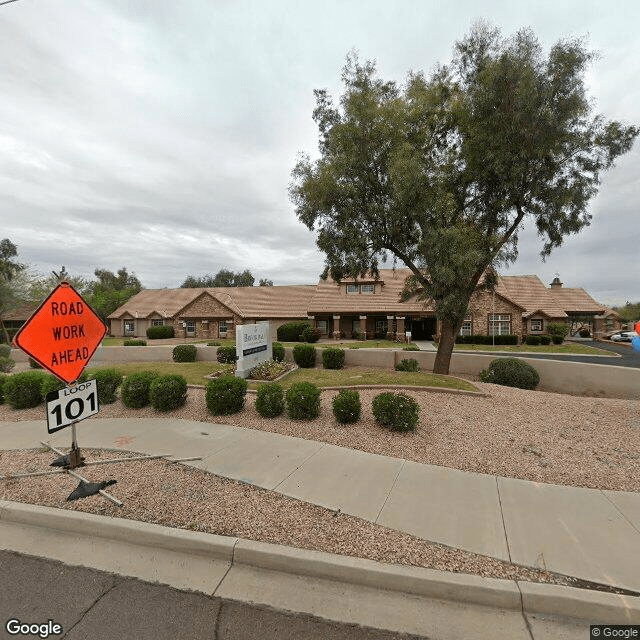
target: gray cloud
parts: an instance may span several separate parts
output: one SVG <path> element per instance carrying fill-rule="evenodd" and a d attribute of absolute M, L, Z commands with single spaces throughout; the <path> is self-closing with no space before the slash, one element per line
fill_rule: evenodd
<path fill-rule="evenodd" d="M 486 17 L 508 32 L 531 25 L 546 47 L 562 36 L 585 35 L 602 54 L 587 78 L 599 108 L 609 117 L 640 123 L 640 47 L 636 34 L 640 11 L 635 1 L 619 2 L 616 13 L 596 1 L 540 2 L 514 8 L 513 2 L 458 2 L 445 10 L 434 2 L 357 2 L 296 3 L 285 0 L 236 2 L 109 0 L 60 0 L 54 4 L 23 0 L 0 8 L 0 96 L 0 192 L 2 196 L 2 235 L 17 243 L 21 260 L 46 273 L 64 264 L 70 272 L 90 276 L 96 267 L 133 270 L 147 287 L 177 286 L 186 276 L 249 268 L 257 278 L 268 277 L 279 283 L 315 283 L 324 259 L 316 249 L 314 235 L 297 221 L 286 191 L 298 151 L 317 154 L 317 132 L 311 118 L 314 88 L 326 87 L 337 98 L 341 92 L 340 73 L 346 52 L 356 46 L 364 58 L 376 58 L 381 75 L 401 82 L 411 68 L 429 70 L 450 57 L 452 44 L 466 33 L 475 18 Z M 508 273 L 537 273 L 548 283 L 558 271 L 567 286 L 582 286 L 610 305 L 640 298 L 637 279 L 640 185 L 638 147 L 603 179 L 602 191 L 592 205 L 593 225 L 570 239 L 543 264 L 539 257 L 540 242 L 530 229 L 521 233 L 520 258 Z"/>

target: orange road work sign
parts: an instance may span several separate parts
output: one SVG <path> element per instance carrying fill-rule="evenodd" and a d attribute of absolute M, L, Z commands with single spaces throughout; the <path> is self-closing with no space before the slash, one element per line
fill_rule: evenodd
<path fill-rule="evenodd" d="M 14 344 L 35 360 L 44 368 L 68 384 L 78 379 L 106 333 L 107 327 L 73 287 L 64 282 L 56 287 L 18 332 L 14 339 Z"/>

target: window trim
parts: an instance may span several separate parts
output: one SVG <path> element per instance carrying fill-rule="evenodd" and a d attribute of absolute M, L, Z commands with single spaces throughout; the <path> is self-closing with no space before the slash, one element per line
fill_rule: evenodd
<path fill-rule="evenodd" d="M 364 284 L 360 286 L 360 293 L 366 295 L 373 295 L 375 292 L 375 285 L 373 284 Z"/>
<path fill-rule="evenodd" d="M 511 314 L 488 314 L 488 335 L 510 335 L 512 332 L 512 318 Z M 506 327 L 507 331 L 502 331 Z"/>
<path fill-rule="evenodd" d="M 533 332 L 543 332 L 544 330 L 544 322 L 542 318 L 537 318 L 533 319 L 530 319 L 530 331 Z M 539 328 L 535 328 L 539 326 Z M 535 327 L 534 325 L 535 322 Z"/>

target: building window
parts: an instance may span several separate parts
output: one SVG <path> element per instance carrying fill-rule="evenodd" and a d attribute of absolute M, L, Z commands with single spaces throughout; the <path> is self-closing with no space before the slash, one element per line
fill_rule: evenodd
<path fill-rule="evenodd" d="M 376 287 L 372 284 L 368 284 L 364 285 L 360 285 L 360 292 L 363 294 L 374 294 L 375 288 Z"/>
<path fill-rule="evenodd" d="M 360 332 L 360 320 L 358 319 L 352 321 L 352 331 L 355 332 Z"/>
<path fill-rule="evenodd" d="M 530 322 L 530 329 L 533 333 L 533 331 L 539 332 L 543 331 L 543 320 L 541 319 L 532 319 Z"/>
<path fill-rule="evenodd" d="M 462 324 L 459 335 L 465 336 L 469 336 L 472 335 L 472 321 L 471 317 L 467 317 L 469 318 L 465 318 Z"/>
<path fill-rule="evenodd" d="M 317 320 L 316 323 L 316 327 L 321 333 L 321 335 L 327 335 L 328 333 L 328 325 L 327 320 Z"/>
<path fill-rule="evenodd" d="M 153 326 L 164 326 L 164 320 L 162 319 L 152 319 L 151 324 Z"/>
<path fill-rule="evenodd" d="M 127 335 L 134 335 L 135 333 L 135 322 L 132 320 L 125 320 L 124 323 L 124 334 Z"/>
<path fill-rule="evenodd" d="M 508 314 L 489 314 L 489 335 L 507 335 L 511 334 L 511 316 Z"/>
<path fill-rule="evenodd" d="M 349 284 L 346 288 L 347 294 L 355 294 L 359 293 L 359 287 L 358 285 Z"/>
<path fill-rule="evenodd" d="M 195 320 L 187 320 L 186 323 L 186 334 L 189 336 L 194 336 L 196 331 L 196 324 Z"/>
<path fill-rule="evenodd" d="M 387 329 L 388 325 L 387 319 L 376 319 L 375 324 L 375 329 L 376 337 L 381 337 L 382 335 L 387 333 Z"/>
<path fill-rule="evenodd" d="M 228 330 L 227 321 L 225 320 L 221 321 L 219 321 L 219 333 L 227 333 Z"/>

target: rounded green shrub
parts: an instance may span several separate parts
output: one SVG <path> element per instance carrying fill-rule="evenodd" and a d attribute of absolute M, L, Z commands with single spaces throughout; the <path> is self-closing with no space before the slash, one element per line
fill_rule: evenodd
<path fill-rule="evenodd" d="M 13 369 L 15 365 L 15 361 L 11 358 L 7 356 L 0 356 L 0 372 L 5 373 L 9 373 Z"/>
<path fill-rule="evenodd" d="M 540 336 L 531 335 L 527 335 L 525 339 L 525 343 L 528 345 L 533 346 L 538 346 L 541 344 L 541 340 Z"/>
<path fill-rule="evenodd" d="M 316 343 L 319 339 L 321 337 L 321 333 L 319 329 L 315 329 L 311 326 L 309 326 L 304 329 L 300 335 L 301 340 L 307 343 Z"/>
<path fill-rule="evenodd" d="M 28 371 L 15 374 L 7 378 L 4 383 L 3 388 L 6 403 L 10 405 L 13 409 L 21 409 L 34 407 L 38 405 L 42 400 L 41 388 L 46 375 L 43 371 Z"/>
<path fill-rule="evenodd" d="M 293 348 L 293 357 L 296 364 L 302 368 L 314 368 L 316 361 L 316 348 L 309 344 L 296 344 Z"/>
<path fill-rule="evenodd" d="M 301 334 L 306 328 L 311 326 L 308 321 L 292 321 L 280 325 L 277 329 L 277 340 L 283 342 L 296 342 L 301 341 Z"/>
<path fill-rule="evenodd" d="M 286 392 L 286 410 L 290 418 L 294 419 L 311 420 L 318 417 L 320 410 L 320 390 L 316 385 L 306 382 L 300 382 L 292 385 Z"/>
<path fill-rule="evenodd" d="M 228 415 L 239 412 L 244 406 L 248 384 L 246 380 L 230 375 L 223 375 L 208 382 L 205 399 L 207 408 L 212 415 Z"/>
<path fill-rule="evenodd" d="M 277 362 L 283 362 L 285 358 L 285 348 L 281 343 L 277 342 L 272 342 L 272 359 Z"/>
<path fill-rule="evenodd" d="M 332 405 L 334 416 L 337 422 L 344 424 L 349 424 L 357 422 L 360 418 L 361 414 L 361 406 L 360 397 L 358 391 L 345 389 L 340 391 L 333 399 Z"/>
<path fill-rule="evenodd" d="M 551 336 L 547 335 L 541 335 L 540 337 L 540 341 L 541 345 L 547 346 L 548 345 L 551 343 Z"/>
<path fill-rule="evenodd" d="M 326 369 L 341 369 L 344 367 L 345 357 L 345 350 L 333 347 L 329 347 L 322 350 L 322 355 L 323 367 Z"/>
<path fill-rule="evenodd" d="M 141 408 L 148 405 L 150 401 L 150 386 L 154 379 L 158 377 L 158 373 L 151 371 L 144 371 L 129 375 L 122 381 L 121 395 L 121 399 L 124 405 L 130 408 Z"/>
<path fill-rule="evenodd" d="M 146 340 L 142 339 L 125 339 L 123 342 L 123 346 L 146 346 L 147 344 Z"/>
<path fill-rule="evenodd" d="M 404 432 L 415 430 L 418 423 L 420 409 L 417 402 L 412 398 L 403 393 L 383 392 L 375 397 L 372 404 L 373 415 L 378 423 L 394 431 Z"/>
<path fill-rule="evenodd" d="M 42 399 L 46 401 L 47 394 L 53 391 L 57 391 L 66 387 L 67 385 L 61 380 L 55 376 L 51 374 L 45 374 L 43 378 L 40 390 Z"/>
<path fill-rule="evenodd" d="M 5 402 L 4 389 L 4 385 L 5 381 L 10 377 L 5 374 L 1 373 L 0 374 L 0 404 L 2 404 Z"/>
<path fill-rule="evenodd" d="M 491 361 L 488 368 L 480 372 L 480 379 L 484 382 L 486 382 L 524 389 L 533 390 L 538 384 L 540 379 L 539 374 L 535 368 L 522 360 L 515 358 L 499 358 Z"/>
<path fill-rule="evenodd" d="M 171 325 L 163 325 L 159 326 L 152 326 L 147 328 L 146 332 L 147 338 L 152 339 L 166 339 L 175 337 L 175 328 Z"/>
<path fill-rule="evenodd" d="M 207 346 L 221 346 L 221 343 L 218 341 L 209 341 L 211 342 L 207 342 Z"/>
<path fill-rule="evenodd" d="M 262 417 L 269 418 L 277 417 L 283 413 L 284 409 L 284 392 L 282 386 L 276 383 L 263 384 L 258 387 L 255 403 L 255 407 L 257 411 Z"/>
<path fill-rule="evenodd" d="M 554 345 L 558 345 L 562 344 L 564 340 L 564 336 L 556 334 L 551 336 L 551 339 Z"/>
<path fill-rule="evenodd" d="M 10 357 L 11 353 L 11 349 L 10 345 L 4 343 L 0 343 L 0 358 L 5 357 Z"/>
<path fill-rule="evenodd" d="M 181 407 L 186 403 L 187 397 L 187 381 L 183 376 L 176 374 L 168 374 L 156 377 L 151 383 L 149 394 L 150 402 L 154 409 L 161 411 L 168 411 Z"/>
<path fill-rule="evenodd" d="M 116 391 L 122 385 L 123 379 L 123 375 L 118 371 L 114 369 L 101 369 L 94 372 L 90 377 L 96 380 L 98 399 L 99 404 L 111 404 L 115 402 L 117 398 Z"/>
<path fill-rule="evenodd" d="M 417 345 L 413 344 L 409 344 L 411 345 L 404 346 L 403 349 L 405 351 L 420 351 L 420 349 Z"/>
<path fill-rule="evenodd" d="M 395 367 L 395 371 L 414 372 L 418 372 L 420 369 L 419 364 L 416 359 L 402 359 Z"/>
<path fill-rule="evenodd" d="M 237 359 L 236 350 L 236 346 L 222 346 L 217 348 L 217 352 L 216 357 L 218 362 L 224 364 L 235 364 Z"/>
<path fill-rule="evenodd" d="M 181 344 L 175 346 L 172 351 L 172 357 L 175 362 L 195 362 L 197 355 L 197 347 L 192 344 Z"/>

